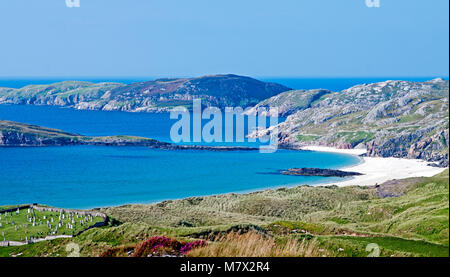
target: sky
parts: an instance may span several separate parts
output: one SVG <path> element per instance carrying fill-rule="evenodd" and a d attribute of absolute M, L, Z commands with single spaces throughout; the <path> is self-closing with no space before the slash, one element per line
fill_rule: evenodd
<path fill-rule="evenodd" d="M 209 74 L 232 73 L 257 77 L 342 77 L 417 76 L 448 77 L 449 67 L 449 0 L 380 0 L 380 7 L 369 8 L 364 0 L 173 0 L 80 0 L 80 7 L 67 8 L 66 0 L 0 0 L 0 77 L 71 77 L 75 76 L 92 77 L 108 76 L 115 77 L 147 76 L 162 77 L 197 76 Z"/>

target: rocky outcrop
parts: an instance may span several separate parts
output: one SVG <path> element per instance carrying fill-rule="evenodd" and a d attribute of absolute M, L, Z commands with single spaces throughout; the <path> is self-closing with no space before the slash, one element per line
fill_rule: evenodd
<path fill-rule="evenodd" d="M 303 110 L 311 107 L 312 104 L 317 101 L 323 96 L 327 94 L 334 93 L 330 90 L 318 89 L 312 90 L 294 90 L 285 92 L 269 98 L 259 103 L 255 106 L 247 110 L 245 114 L 249 115 L 253 115 L 260 114 L 269 116 L 280 116 L 284 117 L 294 113 L 299 110 Z M 277 114 L 271 114 L 269 109 L 272 107 L 277 107 Z"/>
<path fill-rule="evenodd" d="M 385 141 L 381 141 L 377 143 L 377 139 L 367 143 L 367 156 L 380 157 L 391 157 L 406 158 L 421 159 L 432 162 L 436 162 L 440 167 L 448 167 L 449 165 L 448 149 L 442 148 L 447 144 L 448 146 L 449 133 L 448 128 L 432 136 L 425 136 L 421 134 L 414 133 L 397 137 L 395 137 Z"/>
<path fill-rule="evenodd" d="M 73 138 L 69 137 L 62 137 L 64 136 L 54 138 L 44 137 L 35 134 L 23 133 L 15 131 L 0 131 L 0 146 L 51 146 L 70 145 L 77 144 L 77 140 Z"/>
<path fill-rule="evenodd" d="M 362 173 L 337 170 L 330 169 L 310 168 L 293 168 L 280 172 L 284 175 L 306 176 L 314 176 L 333 177 L 347 177 L 352 176 L 363 175 L 361 174 Z"/>

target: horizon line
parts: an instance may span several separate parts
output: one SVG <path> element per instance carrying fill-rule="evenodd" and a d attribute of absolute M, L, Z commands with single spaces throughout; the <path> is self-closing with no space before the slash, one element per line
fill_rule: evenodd
<path fill-rule="evenodd" d="M 209 74 L 190 76 L 186 75 L 164 76 L 166 75 L 144 76 L 80 76 L 35 76 L 0 76 L 0 79 L 4 80 L 7 79 L 51 79 L 109 79 L 107 78 L 116 79 L 148 79 L 171 78 L 194 78 L 206 76 L 225 75 L 235 75 L 239 76 L 255 78 L 260 79 L 303 79 L 341 79 L 354 78 L 358 79 L 375 78 L 441 78 L 448 79 L 450 75 L 416 75 L 412 76 L 398 75 L 388 75 L 380 76 L 382 75 L 366 76 L 299 76 L 292 75 L 280 76 L 263 76 L 242 74 L 226 73 L 221 74 Z"/>

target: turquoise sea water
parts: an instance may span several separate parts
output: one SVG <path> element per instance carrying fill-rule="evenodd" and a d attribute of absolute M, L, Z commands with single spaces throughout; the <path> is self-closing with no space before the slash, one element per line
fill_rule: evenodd
<path fill-rule="evenodd" d="M 242 192 L 300 184 L 313 184 L 337 180 L 336 178 L 287 176 L 275 174 L 278 170 L 296 167 L 311 167 L 336 168 L 357 163 L 360 159 L 347 155 L 301 151 L 280 150 L 271 154 L 262 154 L 257 151 L 239 151 L 223 152 L 201 151 L 179 151 L 157 150 L 144 147 L 108 147 L 86 146 L 69 146 L 65 147 L 22 147 L 0 148 L 0 205 L 23 203 L 42 203 L 55 206 L 71 208 L 88 208 L 129 203 L 145 203 L 194 196 L 233 192 Z M 168 114 L 133 113 L 118 112 L 84 111 L 48 106 L 0 105 L 0 118 L 55 128 L 87 135 L 100 135 L 125 134 L 150 137 L 165 141 L 170 141 L 169 132 L 171 126 L 175 121 L 170 119 Z"/>
<path fill-rule="evenodd" d="M 70 147 L 24 148 L 0 148 L 1 165 L 0 204 L 28 203 L 33 202 L 63 207 L 84 208 L 131 203 L 143 203 L 194 196 L 233 192 L 242 192 L 298 184 L 312 184 L 322 182 L 331 178 L 287 176 L 274 174 L 279 169 L 295 167 L 320 167 L 333 168 L 357 162 L 357 158 L 327 153 L 301 152 L 281 150 L 273 154 L 261 154 L 257 152 L 243 152 L 177 151 L 155 150 L 142 147 L 110 147 L 68 146 Z"/>
<path fill-rule="evenodd" d="M 70 146 L 66 147 L 28 147 L 0 148 L 0 205 L 23 203 L 37 203 L 70 208 L 87 208 L 130 203 L 147 203 L 170 199 L 234 192 L 245 192 L 263 189 L 302 184 L 314 184 L 339 180 L 336 178 L 286 176 L 275 174 L 278 170 L 296 167 L 308 167 L 337 168 L 358 163 L 359 159 L 355 157 L 341 154 L 280 150 L 272 154 L 262 154 L 258 152 L 234 151 L 230 152 L 190 151 L 173 151 L 149 149 L 144 147 L 114 147 Z M 81 111 L 57 107 L 0 105 L 0 118 L 50 127 L 91 136 L 124 134 L 149 137 L 164 141 L 170 141 L 169 132 L 170 128 L 175 121 L 170 119 L 168 114 L 130 113 L 121 112 Z"/>

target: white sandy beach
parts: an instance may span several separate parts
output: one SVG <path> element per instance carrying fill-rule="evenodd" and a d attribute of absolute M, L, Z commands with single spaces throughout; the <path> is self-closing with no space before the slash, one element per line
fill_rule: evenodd
<path fill-rule="evenodd" d="M 351 167 L 341 168 L 341 170 L 358 172 L 364 174 L 345 181 L 335 183 L 331 183 L 339 186 L 362 185 L 367 186 L 379 184 L 389 180 L 413 177 L 430 177 L 440 173 L 446 168 L 440 168 L 429 166 L 429 162 L 415 159 L 391 158 L 367 157 L 360 157 L 363 161 L 359 164 Z M 338 153 L 354 155 L 360 155 L 366 153 L 366 149 L 338 149 L 330 147 L 314 146 L 301 147 L 304 150 Z"/>

